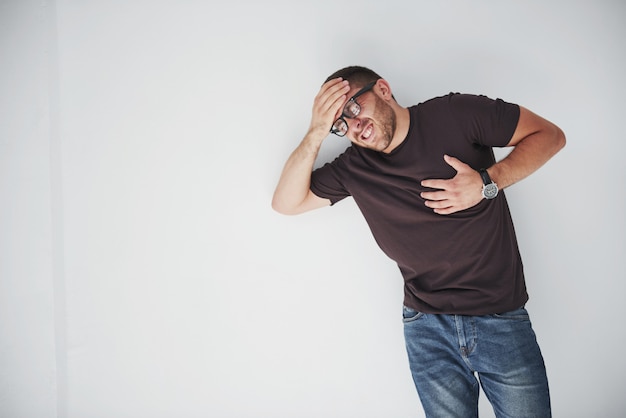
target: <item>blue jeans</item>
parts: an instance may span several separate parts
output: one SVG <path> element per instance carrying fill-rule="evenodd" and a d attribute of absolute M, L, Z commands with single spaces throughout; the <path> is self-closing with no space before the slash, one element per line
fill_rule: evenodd
<path fill-rule="evenodd" d="M 452 417 L 469 418 L 478 416 L 479 383 L 490 402 L 497 417 L 543 418 L 551 416 L 549 391 L 544 362 L 527 312 L 524 308 L 501 314 L 477 316 L 424 314 L 404 306 L 403 313 L 405 340 L 413 379 L 427 417 Z"/>

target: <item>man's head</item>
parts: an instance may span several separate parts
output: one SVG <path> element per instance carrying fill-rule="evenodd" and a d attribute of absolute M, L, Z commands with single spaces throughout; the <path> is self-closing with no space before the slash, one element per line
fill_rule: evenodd
<path fill-rule="evenodd" d="M 359 66 L 350 66 L 339 70 L 328 77 L 326 81 L 340 77 L 349 82 L 350 92 L 345 104 L 336 116 L 336 120 L 331 131 L 340 136 L 344 135 L 357 145 L 379 151 L 384 151 L 388 149 L 396 132 L 396 114 L 392 105 L 396 105 L 388 83 L 372 70 Z"/>
<path fill-rule="evenodd" d="M 377 80 L 383 78 L 372 70 L 368 68 L 360 66 L 348 66 L 337 71 L 328 77 L 326 81 L 340 77 L 345 80 L 349 81 L 351 85 L 360 86 L 360 87 L 364 86 L 369 83 Z"/>

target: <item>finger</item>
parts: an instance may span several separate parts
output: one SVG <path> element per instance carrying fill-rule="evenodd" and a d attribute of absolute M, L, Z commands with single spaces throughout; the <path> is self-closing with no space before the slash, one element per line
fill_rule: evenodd
<path fill-rule="evenodd" d="M 318 96 L 319 100 L 323 107 L 330 107 L 349 91 L 349 84 L 347 80 L 338 79 L 334 79 L 325 84 L 320 91 Z"/>
<path fill-rule="evenodd" d="M 458 212 L 458 210 L 452 206 L 451 206 L 449 207 L 448 207 L 440 209 L 436 209 L 433 211 L 437 214 L 442 215 L 447 215 Z"/>
<path fill-rule="evenodd" d="M 322 85 L 318 94 L 318 96 L 320 96 L 334 87 L 341 86 L 344 82 L 344 80 L 340 77 L 338 78 L 332 79 L 328 81 Z"/>
<path fill-rule="evenodd" d="M 420 197 L 430 201 L 439 201 L 446 200 L 447 198 L 447 194 L 443 191 L 439 191 L 435 192 L 424 192 L 420 193 Z"/>
<path fill-rule="evenodd" d="M 315 99 L 313 107 L 313 111 L 312 126 L 324 126 L 324 129 L 329 128 L 333 118 L 339 113 L 341 107 L 346 100 L 346 95 L 349 90 L 349 85 L 346 80 L 338 79 L 333 79 L 323 85 Z"/>
<path fill-rule="evenodd" d="M 326 102 L 327 103 L 329 98 L 335 93 L 343 88 L 344 84 L 343 80 L 339 78 L 340 79 L 334 79 L 329 81 L 322 86 L 319 91 L 315 98 L 315 104 L 323 108 Z"/>
<path fill-rule="evenodd" d="M 424 205 L 432 209 L 439 209 L 446 208 L 451 205 L 449 204 L 447 200 L 428 200 L 424 202 Z"/>
<path fill-rule="evenodd" d="M 451 203 L 449 200 L 443 199 L 445 200 L 428 200 L 424 202 L 425 206 L 426 206 L 433 209 L 443 209 L 451 207 Z"/>
<path fill-rule="evenodd" d="M 431 209 L 438 214 L 444 215 L 452 213 L 459 211 L 451 202 L 450 200 L 432 201 L 425 201 L 425 206 Z"/>
<path fill-rule="evenodd" d="M 341 115 L 343 106 L 344 106 L 347 100 L 347 95 L 340 92 L 331 95 L 322 99 L 323 101 L 317 105 L 315 112 L 319 117 L 330 120 L 331 119 L 333 120 L 337 118 Z"/>
<path fill-rule="evenodd" d="M 434 189 L 445 190 L 446 186 L 447 180 L 439 179 L 430 179 L 426 180 L 423 180 L 420 184 L 424 187 L 426 187 Z"/>
<path fill-rule="evenodd" d="M 469 166 L 463 162 L 456 158 L 448 155 L 444 155 L 444 161 L 454 169 L 458 172 L 466 169 L 470 167 Z"/>

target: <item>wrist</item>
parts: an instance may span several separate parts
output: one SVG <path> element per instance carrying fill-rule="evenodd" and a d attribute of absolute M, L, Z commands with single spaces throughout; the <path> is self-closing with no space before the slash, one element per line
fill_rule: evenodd
<path fill-rule="evenodd" d="M 321 145 L 325 139 L 330 135 L 329 131 L 325 127 L 317 126 L 311 126 L 305 135 L 304 140 L 313 144 Z"/>
<path fill-rule="evenodd" d="M 497 185 L 491 178 L 489 174 L 486 169 L 480 169 L 478 171 L 481 177 L 483 184 L 482 192 L 481 193 L 483 198 L 490 200 L 495 198 L 498 194 L 499 189 Z"/>

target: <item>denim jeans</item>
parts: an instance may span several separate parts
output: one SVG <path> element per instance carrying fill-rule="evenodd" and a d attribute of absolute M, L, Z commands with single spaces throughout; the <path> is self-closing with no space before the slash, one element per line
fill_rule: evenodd
<path fill-rule="evenodd" d="M 497 417 L 543 418 L 551 416 L 549 391 L 544 362 L 527 312 L 524 308 L 501 314 L 477 316 L 425 314 L 404 306 L 403 313 L 405 339 L 412 376 L 427 417 L 452 417 L 469 418 L 478 416 L 478 398 L 480 385 L 491 404 Z"/>

